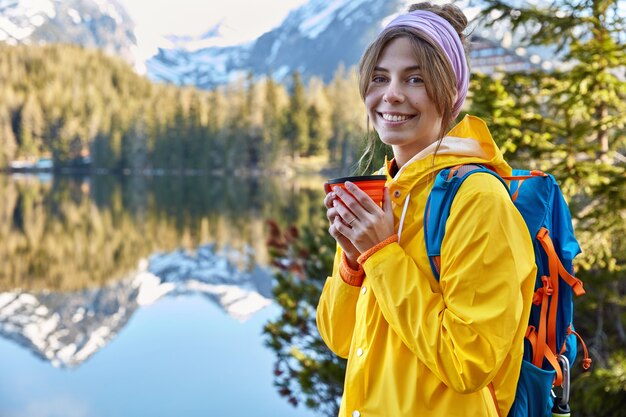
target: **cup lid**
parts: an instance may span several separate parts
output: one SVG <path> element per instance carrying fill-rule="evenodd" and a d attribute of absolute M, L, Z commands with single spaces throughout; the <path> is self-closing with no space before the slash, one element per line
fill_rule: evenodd
<path fill-rule="evenodd" d="M 361 181 L 383 180 L 387 179 L 386 175 L 366 175 L 364 176 L 351 176 L 335 178 L 328 180 L 328 184 L 333 184 L 342 183 L 348 181 L 354 182 Z"/>

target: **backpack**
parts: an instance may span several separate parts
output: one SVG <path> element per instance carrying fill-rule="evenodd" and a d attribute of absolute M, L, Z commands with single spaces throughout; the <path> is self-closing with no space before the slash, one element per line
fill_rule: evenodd
<path fill-rule="evenodd" d="M 514 402 L 508 417 L 538 417 L 569 416 L 569 370 L 576 357 L 577 347 L 576 338 L 580 339 L 584 352 L 583 369 L 588 370 L 591 364 L 585 344 L 575 330 L 573 323 L 573 294 L 578 296 L 585 293 L 582 282 L 573 275 L 573 259 L 581 250 L 574 235 L 569 209 L 554 177 L 538 171 L 513 170 L 512 177 L 501 177 L 493 170 L 481 165 L 461 165 L 440 171 L 429 195 L 424 214 L 424 231 L 428 255 L 434 275 L 439 281 L 441 247 L 444 236 L 446 223 L 454 197 L 464 180 L 474 173 L 487 173 L 499 179 L 508 191 L 515 205 L 524 219 L 532 238 L 537 270 L 533 302 L 524 344 L 523 358 Z M 488 385 L 498 409 L 493 385 Z M 561 387 L 559 395 L 555 395 L 555 387 Z M 509 187 L 504 180 L 510 180 Z"/>

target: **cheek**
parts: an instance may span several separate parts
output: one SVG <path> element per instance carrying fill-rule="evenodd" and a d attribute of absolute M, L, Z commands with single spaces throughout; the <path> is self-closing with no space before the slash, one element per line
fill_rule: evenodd
<path fill-rule="evenodd" d="M 366 94 L 365 98 L 364 103 L 368 112 L 373 111 L 375 110 L 381 99 L 382 93 L 373 89 L 375 91 L 371 91 Z"/>

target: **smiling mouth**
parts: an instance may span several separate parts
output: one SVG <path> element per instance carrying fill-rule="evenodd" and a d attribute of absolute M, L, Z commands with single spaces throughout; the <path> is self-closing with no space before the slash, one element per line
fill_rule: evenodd
<path fill-rule="evenodd" d="M 380 117 L 384 120 L 388 122 L 402 122 L 411 119 L 416 116 L 412 115 L 403 115 L 384 113 L 378 113 Z"/>

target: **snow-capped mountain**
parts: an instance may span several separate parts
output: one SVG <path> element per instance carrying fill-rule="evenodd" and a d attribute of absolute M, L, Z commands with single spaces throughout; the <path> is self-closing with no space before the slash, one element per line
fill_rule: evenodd
<path fill-rule="evenodd" d="M 346 67 L 356 65 L 366 47 L 393 16 L 406 10 L 413 0 L 311 0 L 306 4 L 291 12 L 279 26 L 251 42 L 240 45 L 221 45 L 224 38 L 221 26 L 214 27 L 199 38 L 172 38 L 172 47 L 159 49 L 159 53 L 147 61 L 147 72 L 150 79 L 181 85 L 191 84 L 203 88 L 211 88 L 232 80 L 250 71 L 257 76 L 271 73 L 274 78 L 283 81 L 296 69 L 306 78 L 314 74 L 329 82 L 342 62 Z M 540 66 L 549 69 L 558 64 L 554 49 L 545 47 L 523 48 L 516 43 L 517 36 L 511 33 L 507 24 L 501 24 L 488 28 L 474 20 L 481 11 L 481 0 L 460 0 L 456 3 L 468 17 L 473 34 L 470 54 L 473 70 L 490 73 L 499 68 L 510 71 L 526 70 Z"/>
<path fill-rule="evenodd" d="M 135 43 L 134 24 L 124 8 L 115 0 L 0 0 L 0 40 L 12 44 L 70 43 L 90 47 L 97 47 L 113 55 L 121 56 L 129 62 L 133 62 Z"/>
<path fill-rule="evenodd" d="M 237 320 L 244 321 L 271 303 L 272 274 L 265 269 L 243 265 L 235 258 L 243 256 L 239 252 L 216 253 L 212 245 L 200 246 L 193 254 L 182 250 L 164 254 L 158 254 L 143 262 L 135 272 L 122 279 L 101 288 L 84 290 L 72 293 L 11 291 L 0 294 L 0 336 L 18 343 L 55 367 L 77 367 L 112 340 L 122 329 L 138 309 L 156 302 L 163 297 L 199 294 L 218 305 L 228 314 Z"/>
<path fill-rule="evenodd" d="M 393 16 L 404 11 L 413 0 L 312 0 L 290 12 L 280 25 L 256 39 L 243 44 L 234 44 L 229 35 L 229 27 L 221 23 L 209 28 L 199 37 L 167 35 L 157 53 L 144 64 L 148 75 L 152 80 L 180 85 L 192 85 L 207 89 L 226 83 L 249 72 L 259 76 L 270 74 L 279 81 L 286 81 L 293 70 L 298 70 L 305 78 L 314 75 L 329 81 L 342 63 L 346 68 L 355 65 L 366 47 Z M 0 0 L 0 41 L 30 44 L 53 42 L 71 43 L 100 48 L 122 57 L 144 71 L 143 62 L 135 62 L 136 41 L 134 31 L 134 24 L 118 0 Z M 540 66 L 548 69 L 556 65 L 554 49 L 546 48 L 520 48 L 506 24 L 487 29 L 474 25 L 474 50 L 470 52 L 473 70 L 489 73 L 501 65 L 508 70 L 522 70 Z M 460 0 L 455 3 L 472 19 L 481 11 L 481 0 Z"/>
<path fill-rule="evenodd" d="M 191 39 L 170 49 L 160 49 L 158 54 L 147 62 L 148 76 L 154 80 L 163 81 L 179 84 L 193 84 L 202 88 L 209 88 L 228 81 L 241 74 L 250 71 L 257 75 L 272 73 L 273 77 L 280 80 L 297 68 L 304 76 L 317 75 L 330 80 L 341 62 L 350 67 L 357 62 L 363 50 L 380 29 L 382 22 L 390 16 L 406 8 L 407 0 L 312 0 L 300 8 L 293 10 L 279 26 L 247 44 L 232 46 L 219 46 L 220 28 L 216 28 L 203 36 L 202 41 Z"/>

